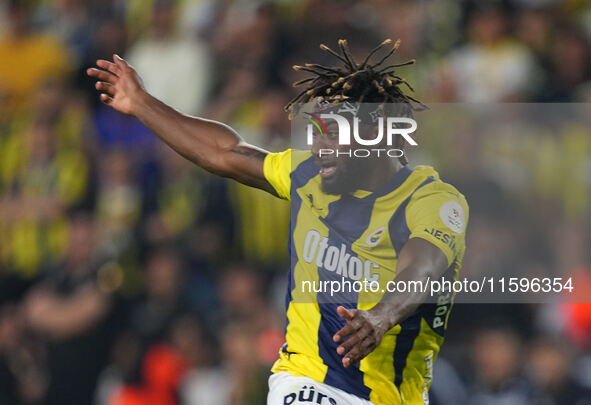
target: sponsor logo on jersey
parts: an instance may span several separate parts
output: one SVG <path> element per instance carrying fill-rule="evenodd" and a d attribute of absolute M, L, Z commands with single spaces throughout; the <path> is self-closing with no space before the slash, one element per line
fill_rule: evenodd
<path fill-rule="evenodd" d="M 436 228 L 430 228 L 432 229 L 425 228 L 424 231 L 425 232 L 433 236 L 437 239 L 441 241 L 446 245 L 449 246 L 455 253 L 456 245 L 456 236 L 449 233 L 446 233 L 440 230 L 434 229 Z"/>
<path fill-rule="evenodd" d="M 376 263 L 370 260 L 364 260 L 347 252 L 347 247 L 343 242 L 340 246 L 330 245 L 328 237 L 322 237 L 318 231 L 314 230 L 309 230 L 306 235 L 303 247 L 302 258 L 305 262 L 314 264 L 319 268 L 332 272 L 355 281 L 365 279 L 369 281 L 379 281 L 379 274 L 374 271 L 381 267 Z"/>

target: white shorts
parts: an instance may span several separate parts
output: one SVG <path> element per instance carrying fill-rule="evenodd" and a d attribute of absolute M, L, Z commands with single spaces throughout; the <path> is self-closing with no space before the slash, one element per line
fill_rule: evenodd
<path fill-rule="evenodd" d="M 267 405 L 308 405 L 312 404 L 317 405 L 373 405 L 372 403 L 337 388 L 321 383 L 315 381 L 307 377 L 297 377 L 285 372 L 280 372 L 272 375 L 269 379 L 269 392 L 267 400 Z"/>

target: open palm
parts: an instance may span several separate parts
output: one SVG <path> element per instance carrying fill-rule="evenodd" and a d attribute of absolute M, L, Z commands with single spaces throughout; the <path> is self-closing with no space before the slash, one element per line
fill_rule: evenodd
<path fill-rule="evenodd" d="M 133 108 L 141 95 L 144 91 L 139 77 L 133 68 L 123 59 L 117 55 L 113 55 L 113 62 L 105 60 L 97 60 L 96 64 L 101 69 L 93 68 L 89 68 L 86 74 L 99 80 L 95 85 L 96 89 L 102 92 L 99 99 L 106 104 L 125 114 L 133 114 Z"/>

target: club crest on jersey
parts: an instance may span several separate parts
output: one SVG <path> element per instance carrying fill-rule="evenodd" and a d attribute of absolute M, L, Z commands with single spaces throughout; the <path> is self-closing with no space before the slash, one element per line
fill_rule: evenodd
<path fill-rule="evenodd" d="M 376 246 L 379 242 L 384 233 L 385 229 L 385 227 L 380 227 L 382 228 L 379 228 L 373 232 L 366 238 L 366 242 L 368 246 Z"/>

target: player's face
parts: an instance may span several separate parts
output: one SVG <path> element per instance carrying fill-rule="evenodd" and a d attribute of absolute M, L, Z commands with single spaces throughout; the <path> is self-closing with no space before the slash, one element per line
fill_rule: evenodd
<path fill-rule="evenodd" d="M 312 151 L 316 158 L 316 162 L 319 167 L 319 174 L 321 178 L 323 192 L 328 194 L 339 195 L 349 193 L 359 189 L 363 189 L 370 171 L 373 159 L 370 157 L 354 157 L 353 150 L 360 146 L 356 144 L 346 145 L 339 145 L 338 140 L 338 127 L 336 123 L 331 123 L 326 126 L 329 135 L 317 135 L 312 146 Z M 331 154 L 329 151 L 335 151 Z"/>

